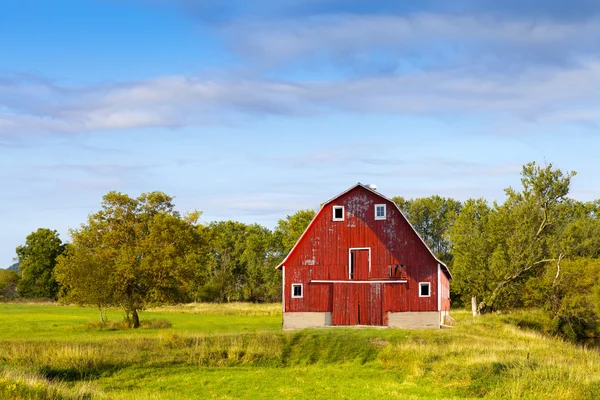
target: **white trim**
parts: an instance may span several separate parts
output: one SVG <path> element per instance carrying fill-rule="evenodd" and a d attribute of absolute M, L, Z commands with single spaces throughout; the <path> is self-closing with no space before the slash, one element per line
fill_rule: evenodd
<path fill-rule="evenodd" d="M 438 262 L 437 275 L 437 287 L 438 307 L 438 311 L 441 311 L 441 276 L 440 278 L 441 267 L 439 263 Z"/>
<path fill-rule="evenodd" d="M 375 204 L 374 213 L 375 220 L 386 220 L 387 218 L 387 209 L 386 204 Z M 383 207 L 383 216 L 379 216 L 377 215 L 377 211 L 378 207 Z"/>
<path fill-rule="evenodd" d="M 431 297 L 431 283 L 429 282 L 419 282 L 419 297 Z M 428 295 L 425 295 L 427 296 L 421 294 L 421 287 L 424 287 L 422 286 L 427 286 L 428 288 Z"/>
<path fill-rule="evenodd" d="M 364 247 L 362 248 L 349 248 L 348 255 L 348 277 L 350 280 L 351 265 L 352 259 L 352 251 L 355 250 L 361 251 L 362 250 L 368 250 L 368 258 L 369 264 L 368 275 L 370 278 L 371 274 L 371 248 L 369 247 Z M 356 272 L 355 270 L 355 274 L 356 276 Z"/>
<path fill-rule="evenodd" d="M 311 280 L 310 283 L 349 283 L 353 284 L 364 283 L 382 283 L 387 284 L 406 283 L 409 281 L 405 280 L 363 280 L 359 281 L 353 280 Z"/>
<path fill-rule="evenodd" d="M 332 208 L 332 221 L 344 221 L 345 219 L 345 208 L 344 206 L 334 205 Z M 335 213 L 337 209 L 341 209 L 342 211 L 342 216 L 341 218 L 337 218 L 335 217 Z"/>
<path fill-rule="evenodd" d="M 303 298 L 304 291 L 303 290 L 303 284 L 299 283 L 292 283 L 291 286 L 291 298 Z M 294 287 L 299 286 L 301 292 L 300 296 L 295 296 L 294 293 Z"/>

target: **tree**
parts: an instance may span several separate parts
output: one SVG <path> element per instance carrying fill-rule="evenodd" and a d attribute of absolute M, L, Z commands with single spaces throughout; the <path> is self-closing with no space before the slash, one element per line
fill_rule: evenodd
<path fill-rule="evenodd" d="M 247 266 L 242 258 L 246 246 L 247 226 L 243 223 L 231 221 L 223 221 L 210 223 L 204 230 L 207 238 L 209 257 L 201 272 L 199 279 L 200 285 L 199 296 L 202 301 L 215 301 L 222 302 L 242 299 L 241 295 Z"/>
<path fill-rule="evenodd" d="M 13 299 L 17 297 L 17 287 L 19 279 L 18 273 L 12 270 L 8 270 L 0 269 L 0 301 L 5 300 L 9 300 Z"/>
<path fill-rule="evenodd" d="M 20 246 L 16 249 L 19 265 L 19 269 L 21 278 L 18 285 L 18 290 L 21 297 L 32 298 L 56 298 L 57 296 L 59 287 L 55 279 L 54 270 L 57 258 L 64 252 L 65 247 L 59 237 L 58 233 L 54 230 L 41 228 L 27 236 L 25 245 Z"/>
<path fill-rule="evenodd" d="M 453 271 L 455 278 L 452 285 L 454 293 L 458 294 L 464 302 L 467 298 L 473 298 L 474 314 L 478 305 L 476 299 L 485 297 L 491 292 L 489 275 L 495 273 L 490 267 L 490 261 L 493 249 L 489 234 L 489 221 L 492 210 L 484 199 L 468 199 L 462 206 L 461 210 L 449 232 L 450 241 L 453 245 Z"/>
<path fill-rule="evenodd" d="M 292 215 L 288 215 L 285 219 L 280 219 L 274 233 L 277 246 L 281 256 L 284 256 L 288 254 L 297 242 L 310 223 L 314 218 L 316 214 L 314 210 L 307 209 L 298 211 Z"/>
<path fill-rule="evenodd" d="M 560 274 L 556 275 L 556 270 L 549 268 L 537 279 L 532 279 L 527 282 L 524 298 L 524 305 L 529 306 L 541 307 L 547 311 L 552 319 L 551 332 L 573 340 L 577 340 L 594 335 L 594 330 L 598 326 L 600 309 L 595 309 L 599 305 L 597 295 L 600 294 L 600 260 L 588 258 L 575 258 L 571 260 L 560 260 Z"/>
<path fill-rule="evenodd" d="M 197 276 L 197 289 L 192 297 L 204 301 L 215 301 L 222 302 L 235 300 L 254 301 L 278 301 L 281 295 L 280 284 L 280 272 L 275 269 L 277 260 L 272 231 L 257 224 L 248 225 L 238 222 L 230 221 L 214 222 L 201 228 L 202 234 L 206 239 L 205 247 L 208 251 L 201 251 L 203 262 L 198 263 L 200 267 Z"/>
<path fill-rule="evenodd" d="M 194 262 L 193 251 L 197 243 L 197 223 L 200 213 L 194 212 L 183 217 L 174 209 L 173 198 L 161 192 L 144 193 L 137 198 L 116 192 L 111 192 L 104 196 L 101 210 L 90 216 L 86 225 L 70 232 L 73 240 L 68 252 L 60 258 L 57 268 L 57 278 L 64 287 L 62 301 L 85 305 L 91 304 L 101 308 L 106 305 L 121 306 L 135 329 L 139 326 L 139 311 L 153 305 L 176 302 L 186 299 L 186 289 L 197 267 Z"/>
<path fill-rule="evenodd" d="M 491 268 L 500 273 L 493 283 L 493 290 L 485 300 L 488 307 L 504 308 L 517 303 L 522 293 L 522 286 L 529 279 L 540 275 L 550 263 L 559 261 L 565 255 L 556 252 L 552 242 L 567 225 L 568 221 L 561 217 L 560 206 L 566 202 L 571 180 L 576 173 L 573 171 L 565 174 L 559 169 L 554 169 L 551 163 L 541 167 L 532 162 L 523 167 L 521 181 L 524 188 L 520 193 L 511 188 L 506 189 L 507 198 L 502 206 L 496 205 L 495 221 L 493 225 L 496 245 L 491 260 Z"/>

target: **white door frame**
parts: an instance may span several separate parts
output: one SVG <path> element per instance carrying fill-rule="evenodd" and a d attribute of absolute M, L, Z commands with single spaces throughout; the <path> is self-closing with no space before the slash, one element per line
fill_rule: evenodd
<path fill-rule="evenodd" d="M 369 261 L 368 278 L 366 279 L 369 279 L 371 274 L 371 248 L 369 247 L 363 247 L 359 248 L 349 248 L 348 255 L 348 279 L 350 280 L 351 271 L 352 257 L 352 251 L 358 250 L 359 251 L 363 250 L 368 250 L 368 263 Z"/>

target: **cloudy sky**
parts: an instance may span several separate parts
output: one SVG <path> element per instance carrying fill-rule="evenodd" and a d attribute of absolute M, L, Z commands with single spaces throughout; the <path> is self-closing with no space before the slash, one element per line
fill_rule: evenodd
<path fill-rule="evenodd" d="M 582 201 L 600 198 L 598 182 L 600 138 L 600 3 L 596 0 L 545 1 L 437 0 L 403 2 L 351 0 L 217 0 L 1 0 L 0 13 L 0 266 L 8 266 L 26 235 L 40 227 L 56 229 L 68 240 L 68 229 L 79 226 L 99 206 L 102 195 L 113 189 L 134 195 L 158 189 L 174 196 L 179 210 L 203 210 L 203 221 L 232 219 L 274 227 L 277 220 L 302 208 L 312 208 L 357 182 L 376 183 L 383 195 L 417 197 L 438 194 L 463 200 L 472 196 L 502 201 L 504 187 L 518 186 L 521 166 L 529 161 L 548 162 L 562 169 L 578 171 L 571 194 Z"/>

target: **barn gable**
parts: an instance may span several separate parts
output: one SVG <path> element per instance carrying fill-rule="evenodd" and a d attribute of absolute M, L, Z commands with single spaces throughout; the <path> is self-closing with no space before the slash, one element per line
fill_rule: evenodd
<path fill-rule="evenodd" d="M 306 235 L 311 229 L 315 221 L 319 219 L 328 206 L 335 202 L 335 200 L 358 188 L 361 188 L 379 197 L 389 205 L 395 208 L 400 217 L 403 218 L 418 238 L 424 247 L 431 255 L 435 261 L 441 265 L 448 279 L 452 280 L 452 276 L 446 264 L 439 260 L 427 245 L 420 235 L 401 210 L 396 203 L 389 198 L 372 189 L 368 186 L 364 185 L 359 182 L 350 188 L 325 202 L 320 209 L 292 249 L 284 259 L 276 268 L 279 270 L 294 253 L 298 247 L 304 245 Z M 357 210 L 360 216 L 364 216 L 363 211 L 361 209 L 359 201 L 355 201 L 348 211 L 354 214 Z M 363 203 L 362 208 L 367 204 Z"/>
<path fill-rule="evenodd" d="M 283 293 L 284 327 L 289 328 L 309 326 L 340 325 L 439 326 L 442 314 L 449 312 L 449 283 L 451 276 L 446 266 L 436 258 L 394 202 L 370 188 L 359 183 L 325 203 L 283 262 L 277 267 L 283 270 Z"/>

